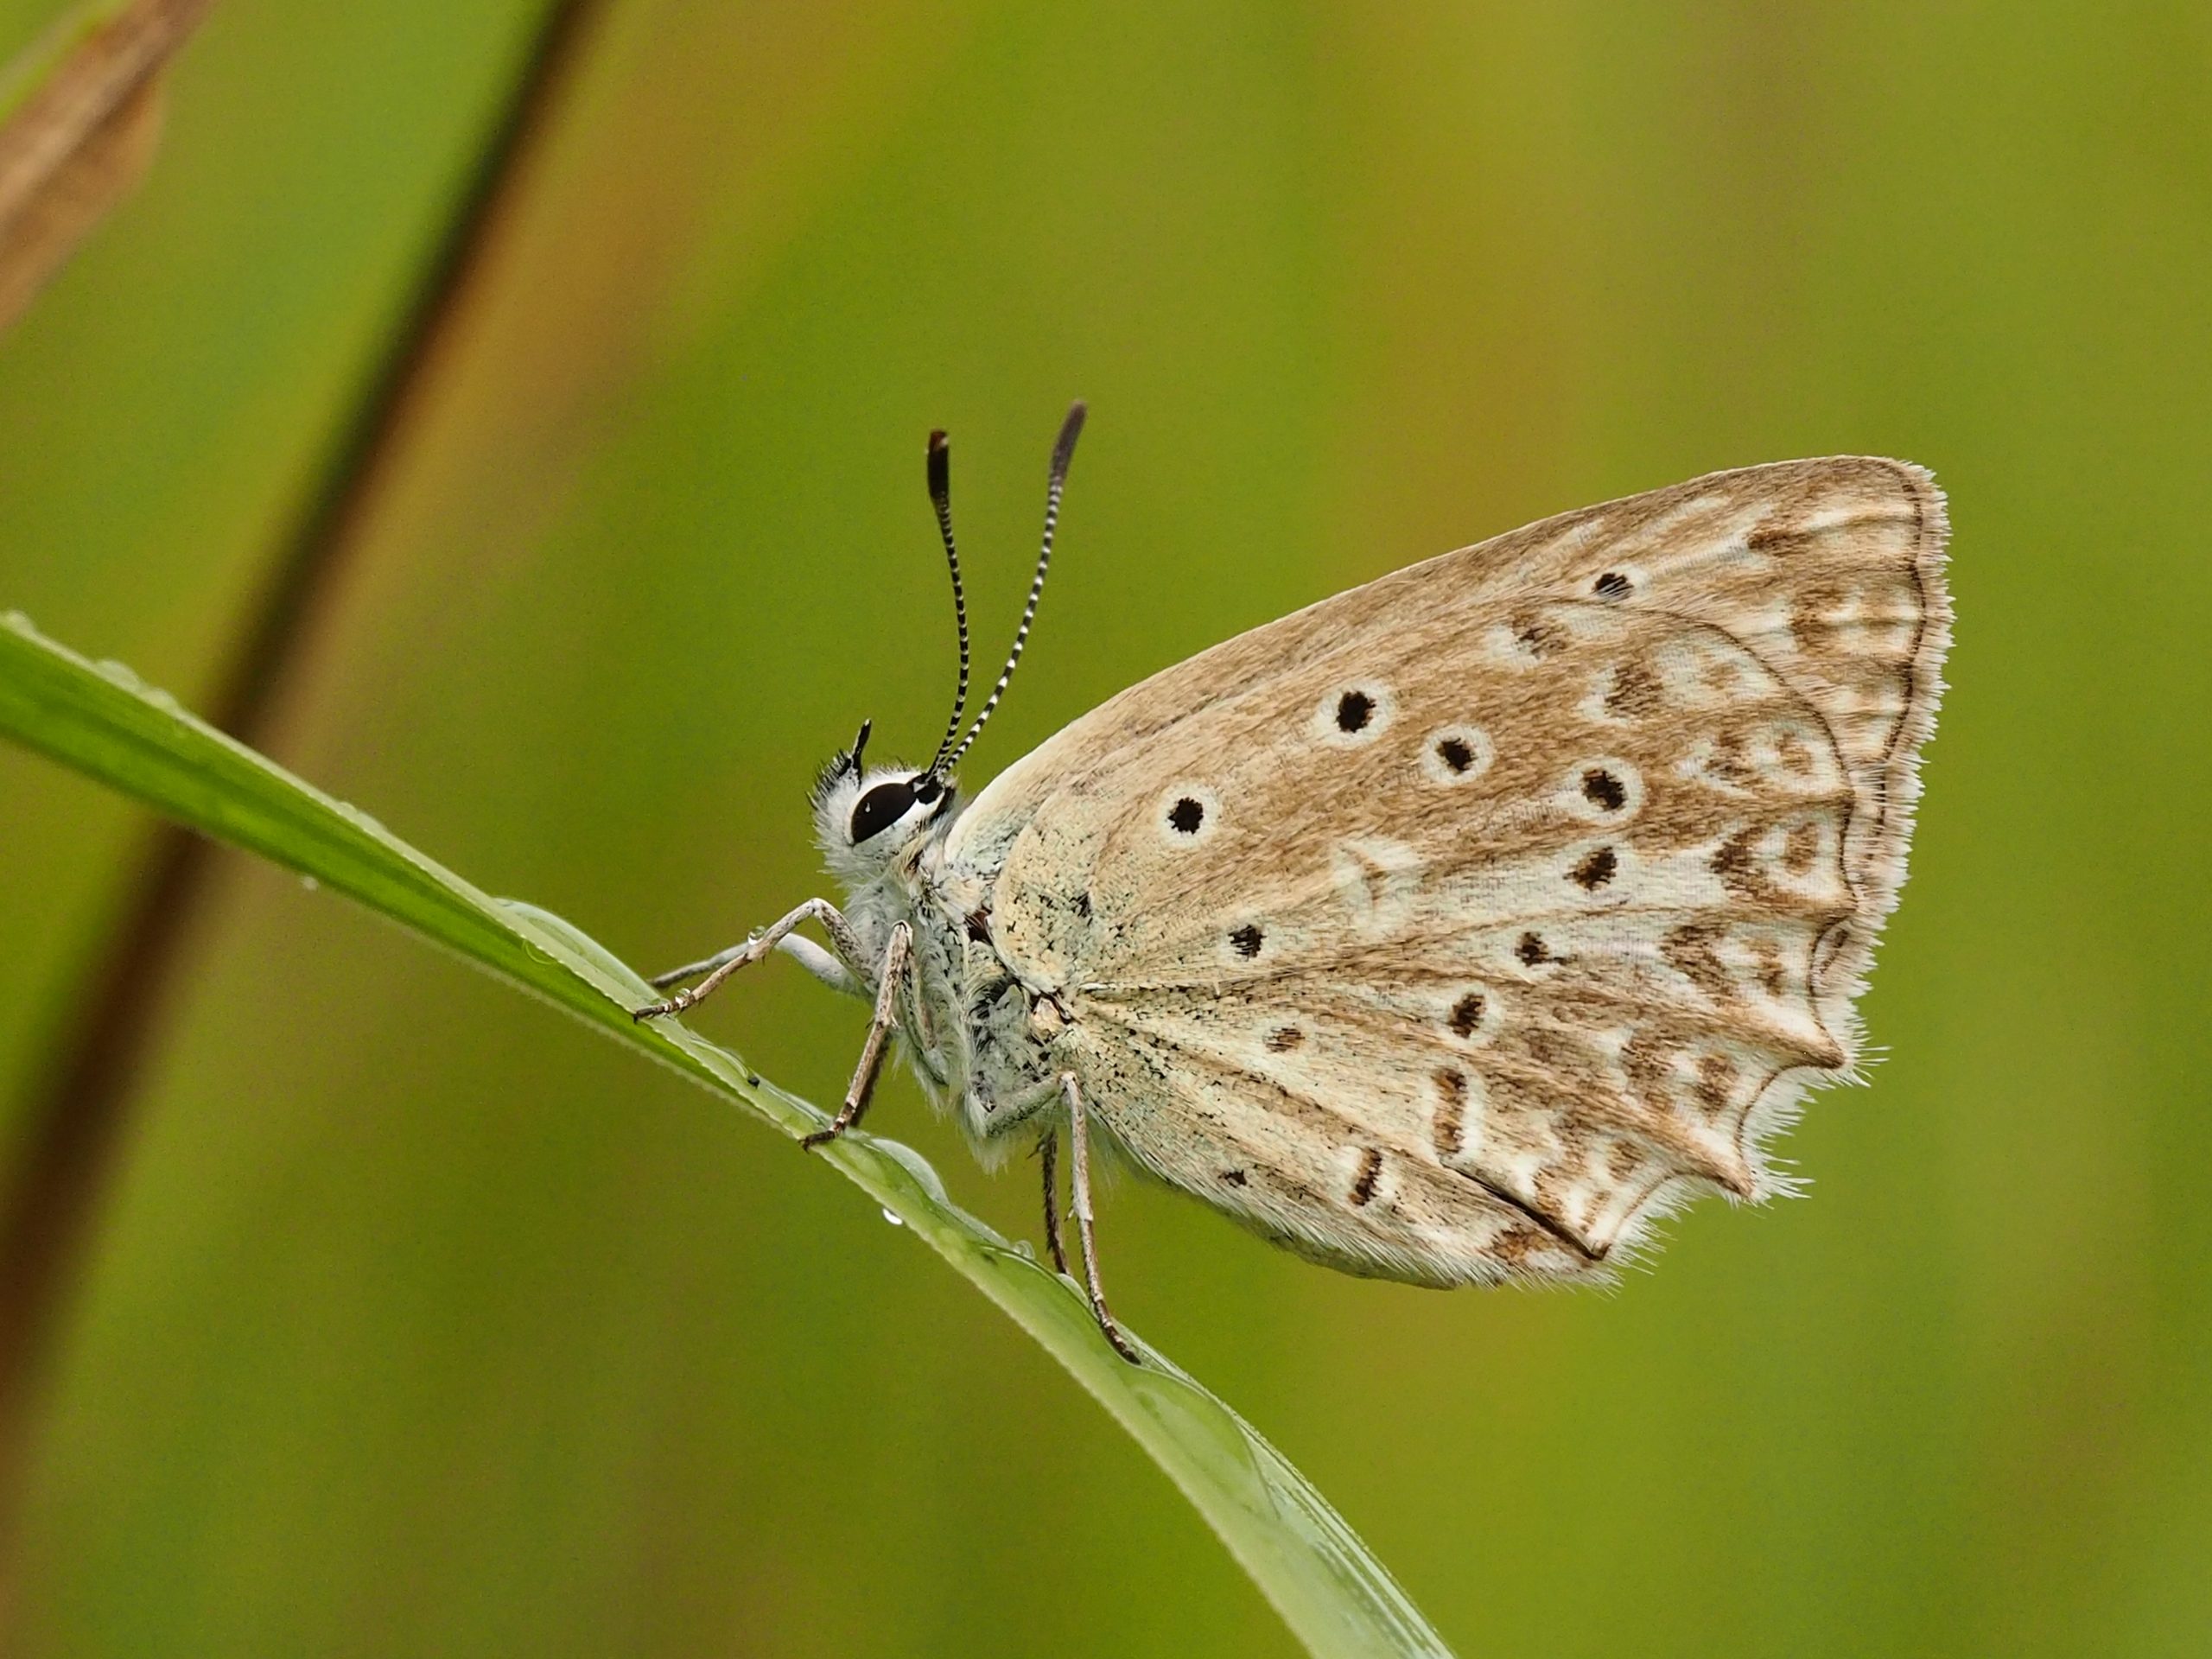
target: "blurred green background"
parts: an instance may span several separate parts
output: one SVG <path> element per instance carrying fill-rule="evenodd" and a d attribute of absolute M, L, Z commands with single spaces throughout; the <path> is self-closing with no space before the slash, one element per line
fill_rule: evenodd
<path fill-rule="evenodd" d="M 1122 1181 L 1103 1200 L 1109 1268 L 1129 1321 L 1245 1412 L 1332 1497 L 1464 1654 L 2200 1654 L 2212 1645 L 2212 13 L 2202 5 L 1352 6 L 613 0 L 287 685 L 273 751 L 484 886 L 554 907 L 647 968 L 703 953 L 819 890 L 803 803 L 810 772 L 864 714 L 910 755 L 933 743 L 952 665 L 941 566 L 920 486 L 923 434 L 949 427 L 982 655 L 1003 647 L 1032 559 L 1046 448 L 1070 396 L 1093 410 L 1025 677 L 966 768 L 970 785 L 1140 674 L 1334 589 L 1543 514 L 1731 464 L 1863 449 L 1930 464 L 1951 493 L 1960 627 L 1911 879 L 1870 995 L 1872 1087 L 1821 1096 L 1789 1146 L 1814 1193 L 1766 1212 L 1699 1207 L 1650 1270 L 1610 1294 L 1439 1294 L 1342 1278 L 1273 1251 L 1192 1203 Z M 1291 1639 L 1166 1480 L 1038 1349 L 841 1182 L 702 1096 L 328 897 L 226 855 L 71 1305 L 31 1467 L 5 1642 L 22 1654 L 1280 1654 Z M 73 645 L 204 698 L 454 204 L 543 16 L 528 0 L 223 0 L 175 76 L 168 138 L 149 179 L 0 346 L 0 599 Z M 111 928 L 143 815 L 13 750 L 0 753 L 0 1099 L 18 1096 Z M 863 1020 L 785 964 L 764 969 L 696 1021 L 817 1099 L 840 1090 Z M 1033 1237 L 1031 1166 L 985 1175 L 901 1077 L 871 1122 L 926 1151 L 969 1208 Z M 0 49 L 35 35 L 54 0 L 0 0 Z"/>

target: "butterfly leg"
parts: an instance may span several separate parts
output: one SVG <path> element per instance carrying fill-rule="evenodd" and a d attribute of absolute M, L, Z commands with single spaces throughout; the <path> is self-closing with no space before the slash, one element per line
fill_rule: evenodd
<path fill-rule="evenodd" d="M 1075 1216 L 1084 1262 L 1087 1289 L 1092 1311 L 1104 1335 L 1118 1353 L 1132 1363 L 1141 1363 L 1141 1357 L 1120 1332 L 1107 1306 L 1098 1271 L 1089 1173 L 1087 1126 L 1080 1088 L 1073 1071 L 1061 1073 L 1061 1090 L 1069 1110 L 1071 1150 L 1071 1180 Z"/>
<path fill-rule="evenodd" d="M 683 1012 L 713 993 L 739 969 L 763 959 L 772 950 L 781 948 L 837 988 L 858 989 L 858 982 L 849 965 L 859 957 L 859 943 L 840 912 L 825 899 L 811 898 L 768 928 L 711 957 L 655 976 L 648 982 L 658 990 L 703 974 L 701 983 L 664 1001 L 633 1011 L 633 1018 L 639 1020 Z M 835 958 L 794 934 L 795 928 L 809 920 L 820 924 L 831 940 Z M 842 975 L 843 983 L 830 976 L 833 972 Z"/>
<path fill-rule="evenodd" d="M 860 1120 L 867 1107 L 880 1069 L 887 1042 L 898 1020 L 898 1010 L 911 955 L 913 931 L 904 920 L 893 925 L 880 973 L 874 1014 L 867 1039 L 841 1109 L 826 1128 L 802 1138 L 800 1146 L 806 1150 L 838 1138 Z"/>
<path fill-rule="evenodd" d="M 1065 1276 L 1069 1273 L 1057 1203 L 1058 1127 L 1047 1131 L 1039 1147 L 1042 1172 L 1043 1203 L 1046 1242 L 1056 1272 Z"/>

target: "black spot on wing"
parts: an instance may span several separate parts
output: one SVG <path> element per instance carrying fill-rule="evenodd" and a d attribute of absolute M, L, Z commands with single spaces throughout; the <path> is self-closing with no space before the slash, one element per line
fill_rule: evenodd
<path fill-rule="evenodd" d="M 1611 881 L 1618 872 L 1619 858 L 1611 847 L 1600 847 L 1589 853 L 1577 863 L 1570 873 L 1570 879 L 1586 892 L 1594 892 Z"/>
<path fill-rule="evenodd" d="M 1602 767 L 1592 767 L 1584 772 L 1581 782 L 1582 793 L 1590 803 L 1608 812 L 1618 811 L 1627 801 L 1627 791 L 1622 781 L 1611 772 Z"/>

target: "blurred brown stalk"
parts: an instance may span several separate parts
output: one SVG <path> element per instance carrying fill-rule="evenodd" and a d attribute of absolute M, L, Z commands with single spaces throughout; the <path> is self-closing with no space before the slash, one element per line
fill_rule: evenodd
<path fill-rule="evenodd" d="M 0 1208 L 0 1600 L 6 1597 L 23 1464 L 56 1317 L 65 1306 L 127 1128 L 132 1089 L 156 1041 L 213 868 L 214 847 L 179 826 L 158 825 L 118 898 L 113 929 L 69 1007 L 62 1034 L 27 1091 L 18 1152 Z M 261 742 L 319 616 L 327 609 L 375 496 L 457 334 L 467 302 L 603 0 L 549 0 L 503 106 L 457 192 L 441 235 L 353 407 L 346 413 L 313 493 L 269 558 L 262 593 L 216 675 L 204 712 L 213 725 L 250 744 Z M 0 326 L 29 298 L 82 232 L 126 188 L 150 135 L 157 71 L 213 0 L 142 0 L 94 32 L 22 105 L 0 139 Z"/>

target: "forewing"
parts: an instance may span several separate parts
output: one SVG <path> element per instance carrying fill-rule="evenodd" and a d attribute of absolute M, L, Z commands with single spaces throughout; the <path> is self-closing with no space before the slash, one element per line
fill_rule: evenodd
<path fill-rule="evenodd" d="M 1850 1007 L 1872 938 L 1900 880 L 1916 748 L 1931 718 L 1944 633 L 1939 501 L 1923 474 L 1893 462 L 1839 461 L 1751 469 L 1573 515 L 1402 572 L 1205 653 L 1080 721 L 984 792 L 954 838 L 1005 856 L 993 891 L 997 943 L 1026 978 L 1065 988 L 1096 1114 L 1141 1163 L 1274 1234 L 1349 1267 L 1436 1281 L 1587 1270 L 1630 1243 L 1660 1194 L 1701 1181 L 1749 1197 L 1768 1187 L 1759 1143 L 1808 1078 L 1849 1066 L 1855 1039 Z"/>

